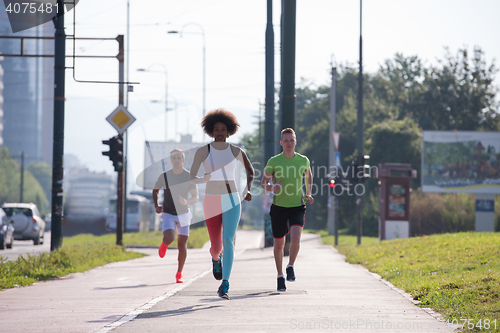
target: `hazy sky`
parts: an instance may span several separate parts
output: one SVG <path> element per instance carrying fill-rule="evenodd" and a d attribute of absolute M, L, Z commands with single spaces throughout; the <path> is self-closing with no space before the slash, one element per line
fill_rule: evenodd
<path fill-rule="evenodd" d="M 206 49 L 206 110 L 223 107 L 233 112 L 242 124 L 240 131 L 229 141 L 238 142 L 241 135 L 256 130 L 255 120 L 265 96 L 265 52 L 266 0 L 130 0 L 130 81 L 140 82 L 129 95 L 129 110 L 138 119 L 130 129 L 132 139 L 139 132 L 147 134 L 149 140 L 158 141 L 165 139 L 164 123 L 165 69 L 167 68 L 169 107 L 178 109 L 168 113 L 167 139 L 174 139 L 177 134 L 192 133 L 196 141 L 202 140 L 199 123 L 202 115 L 202 51 L 203 39 L 199 25 L 204 28 Z M 417 55 L 428 64 L 436 63 L 435 58 L 443 58 L 445 45 L 455 55 L 458 48 L 480 46 L 485 52 L 488 62 L 500 58 L 500 44 L 497 36 L 500 31 L 500 0 L 364 0 L 363 5 L 363 60 L 365 72 L 375 72 L 384 61 L 393 57 L 398 52 L 406 56 Z M 337 63 L 357 65 L 359 53 L 359 0 L 297 0 L 296 83 L 302 78 L 314 86 L 329 84 L 332 54 Z M 104 119 L 118 106 L 118 86 L 109 84 L 76 83 L 73 79 L 73 71 L 67 70 L 65 152 L 77 155 L 91 170 L 112 172 L 111 162 L 100 154 L 105 148 L 101 141 L 117 133 Z M 115 37 L 119 34 L 126 34 L 127 0 L 84 0 L 76 6 L 76 37 Z M 118 64 L 117 60 L 85 59 L 76 61 L 75 77 L 80 80 L 99 80 L 116 81 L 118 77 Z M 77 42 L 76 54 L 95 55 L 115 55 L 119 45 L 114 41 Z M 144 142 L 131 141 L 129 155 L 133 174 L 138 174 L 142 169 L 144 158 Z M 273 10 L 275 38 L 275 80 L 279 83 L 279 21 L 281 13 L 281 0 L 274 0 Z M 66 15 L 67 34 L 73 34 L 73 13 Z M 166 33 L 170 30 L 183 29 L 183 35 Z M 149 68 L 152 72 L 138 72 L 137 68 Z M 68 41 L 68 51 L 72 53 L 72 43 Z M 68 59 L 68 66 L 72 66 L 72 60 Z"/>

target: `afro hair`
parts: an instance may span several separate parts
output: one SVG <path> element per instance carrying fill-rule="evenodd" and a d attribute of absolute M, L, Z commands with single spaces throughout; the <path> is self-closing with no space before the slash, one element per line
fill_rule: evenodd
<path fill-rule="evenodd" d="M 240 126 L 235 116 L 230 112 L 224 109 L 220 108 L 209 112 L 210 113 L 206 114 L 202 120 L 201 125 L 204 131 L 208 136 L 213 137 L 214 125 L 219 122 L 226 124 L 229 136 L 235 134 Z"/>

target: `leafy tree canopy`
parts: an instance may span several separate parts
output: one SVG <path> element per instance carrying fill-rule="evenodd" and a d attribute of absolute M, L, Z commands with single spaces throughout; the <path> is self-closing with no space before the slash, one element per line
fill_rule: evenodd
<path fill-rule="evenodd" d="M 394 58 L 386 60 L 376 73 L 364 73 L 364 99 L 365 153 L 371 156 L 370 165 L 389 162 L 396 163 L 410 163 L 420 176 L 421 130 L 439 130 L 500 131 L 499 101 L 497 97 L 498 89 L 493 83 L 497 70 L 494 64 L 488 65 L 480 48 L 475 46 L 471 56 L 466 48 L 461 49 L 453 56 L 447 48 L 443 59 L 438 59 L 438 65 L 428 66 L 416 56 L 406 57 L 397 53 Z M 326 227 L 327 191 L 321 190 L 326 178 L 325 167 L 328 167 L 329 116 L 330 86 L 315 86 L 302 78 L 296 89 L 297 103 L 296 129 L 298 145 L 297 151 L 309 157 L 315 178 L 314 184 L 319 194 L 315 198 L 315 204 L 308 208 L 308 227 L 317 229 Z M 340 134 L 340 150 L 343 168 L 347 167 L 356 155 L 358 69 L 348 65 L 339 65 L 337 69 L 337 93 L 336 97 L 337 129 Z M 376 231 L 378 206 L 376 199 L 377 180 L 368 180 L 366 184 L 369 191 L 365 205 L 373 205 L 364 209 L 363 220 L 367 230 Z M 352 227 L 355 220 L 355 197 L 340 197 L 339 211 L 341 227 Z M 413 182 L 413 187 L 419 187 L 418 179 Z"/>
<path fill-rule="evenodd" d="M 31 173 L 39 183 L 43 190 L 49 203 L 51 199 L 52 177 L 52 168 L 48 165 L 44 163 L 40 162 L 36 162 L 31 164 L 27 167 L 27 171 Z"/>
<path fill-rule="evenodd" d="M 19 202 L 20 196 L 20 166 L 15 159 L 11 158 L 7 147 L 0 147 L 0 204 L 7 202 Z M 48 201 L 42 188 L 39 183 L 29 171 L 25 170 L 23 188 L 23 196 L 24 202 L 32 202 L 36 204 L 39 209 L 41 214 L 45 214 L 45 208 L 48 203 Z"/>

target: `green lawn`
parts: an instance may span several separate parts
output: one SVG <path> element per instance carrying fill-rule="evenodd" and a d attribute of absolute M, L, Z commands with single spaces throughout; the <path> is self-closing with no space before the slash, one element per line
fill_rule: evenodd
<path fill-rule="evenodd" d="M 39 281 L 44 281 L 64 276 L 71 273 L 82 272 L 108 263 L 133 259 L 144 256 L 143 254 L 125 251 L 123 247 L 110 244 L 80 244 L 82 245 L 64 246 L 58 250 L 53 252 L 36 255 L 27 254 L 26 256 L 21 256 L 15 261 L 6 261 L 0 255 L 0 290 L 15 287 L 27 286 Z"/>
<path fill-rule="evenodd" d="M 0 290 L 15 287 L 27 286 L 39 281 L 44 281 L 64 276 L 71 273 L 81 272 L 113 262 L 134 259 L 145 255 L 125 250 L 127 246 L 147 246 L 158 247 L 162 242 L 162 232 L 154 232 L 152 233 L 124 233 L 123 238 L 124 246 L 116 246 L 116 234 L 108 234 L 100 236 L 85 234 L 63 238 L 63 245 L 59 250 L 49 253 L 21 256 L 15 261 L 8 261 L 0 256 Z M 209 239 L 206 227 L 191 229 L 188 244 L 188 248 L 201 248 L 205 242 Z M 176 247 L 178 242 L 174 241 L 171 246 Z"/>
<path fill-rule="evenodd" d="M 500 233 L 484 233 L 464 232 L 452 234 L 444 234 L 378 242 L 378 238 L 362 237 L 361 246 L 356 246 L 356 236 L 339 236 L 338 251 L 345 255 L 348 262 L 362 265 L 391 283 L 411 294 L 415 300 L 420 301 L 419 306 L 432 308 L 442 314 L 445 320 L 462 324 L 464 319 L 471 319 L 473 323 L 481 325 L 489 322 L 490 331 L 500 331 Z M 321 232 L 323 243 L 333 245 L 333 237 Z M 478 327 L 474 330 L 483 331 L 485 327 Z"/>
<path fill-rule="evenodd" d="M 123 242 L 124 246 L 142 246 L 159 247 L 162 241 L 163 236 L 161 231 L 156 232 L 149 232 L 127 233 L 123 233 Z M 89 234 L 82 234 L 71 237 L 67 237 L 63 238 L 63 245 L 94 244 L 94 243 L 101 244 L 116 244 L 116 233 L 111 233 L 100 236 L 96 236 Z M 191 228 L 187 246 L 190 248 L 201 248 L 205 242 L 209 240 L 208 232 L 206 227 L 201 227 L 199 228 Z M 177 247 L 177 238 L 169 247 Z"/>

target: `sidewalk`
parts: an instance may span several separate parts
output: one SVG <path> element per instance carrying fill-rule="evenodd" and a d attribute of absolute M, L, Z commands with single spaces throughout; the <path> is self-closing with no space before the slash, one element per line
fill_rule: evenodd
<path fill-rule="evenodd" d="M 164 259 L 158 258 L 157 248 L 135 248 L 131 250 L 148 254 L 148 256 L 130 261 L 112 263 L 83 273 L 76 273 L 51 281 L 37 283 L 31 286 L 0 291 L 0 331 L 5 332 L 59 332 L 63 333 L 86 332 L 94 332 L 120 319 L 124 315 L 184 284 L 175 284 L 175 276 L 177 269 L 177 249 L 169 249 Z M 189 249 L 183 273 L 186 282 L 203 272 L 211 272 L 211 263 L 208 251 L 209 246 L 207 243 L 203 249 Z M 238 252 L 245 246 L 256 248 L 262 246 L 263 234 L 257 231 L 238 231 L 236 245 Z"/>
<path fill-rule="evenodd" d="M 220 299 L 215 295 L 219 284 L 213 277 L 207 248 L 190 250 L 184 271 L 185 284 L 175 284 L 177 251 L 171 248 L 163 260 L 156 255 L 156 249 L 135 249 L 152 255 L 131 261 L 110 264 L 81 274 L 73 274 L 68 277 L 27 287 L 0 292 L 0 319 L 2 331 L 57 332 L 221 332 L 283 332 L 310 331 L 333 332 L 454 332 L 427 312 L 414 305 L 410 299 L 360 266 L 350 265 L 330 246 L 323 246 L 316 235 L 304 234 L 301 249 L 295 267 L 297 282 L 287 282 L 287 292 L 276 292 L 276 273 L 272 248 L 261 249 L 262 232 L 238 231 L 236 241 L 236 256 L 230 281 L 229 300 Z"/>
<path fill-rule="evenodd" d="M 294 332 L 298 331 L 389 332 L 454 332 L 454 330 L 436 319 L 428 312 L 414 305 L 410 298 L 362 267 L 346 263 L 341 255 L 331 246 L 324 246 L 316 235 L 303 234 L 302 246 L 295 267 L 297 281 L 287 283 L 287 292 L 276 292 L 276 272 L 272 249 L 249 249 L 237 256 L 234 263 L 230 280 L 229 301 L 216 297 L 216 291 L 220 283 L 213 278 L 211 272 L 197 279 L 184 289 L 144 309 L 133 319 L 122 324 L 111 332 L 127 333 L 140 332 L 239 332 Z"/>

